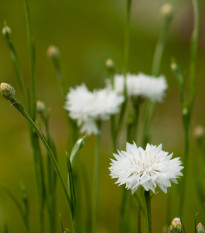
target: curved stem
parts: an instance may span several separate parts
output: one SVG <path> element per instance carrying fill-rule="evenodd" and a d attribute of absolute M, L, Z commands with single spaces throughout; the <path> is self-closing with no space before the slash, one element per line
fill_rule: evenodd
<path fill-rule="evenodd" d="M 45 137 L 41 131 L 40 131 L 35 123 L 29 115 L 24 109 L 20 103 L 15 99 L 12 99 L 11 102 L 14 107 L 19 111 L 30 124 L 32 127 L 36 132 L 39 137 L 44 145 L 50 157 L 56 172 L 58 176 L 63 189 L 64 193 L 66 197 L 66 199 L 71 211 L 71 202 L 65 185 L 63 179 L 57 162 L 51 148 L 50 147 Z M 73 221 L 73 217 L 71 213 L 71 215 Z"/>

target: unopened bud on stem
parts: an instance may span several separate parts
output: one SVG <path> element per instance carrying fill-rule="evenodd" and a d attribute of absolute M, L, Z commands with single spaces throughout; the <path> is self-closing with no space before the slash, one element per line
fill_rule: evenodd
<path fill-rule="evenodd" d="M 205 233 L 205 229 L 203 225 L 200 223 L 199 223 L 196 228 L 196 232 L 199 233 Z"/>
<path fill-rule="evenodd" d="M 49 58 L 53 59 L 57 59 L 59 56 L 60 55 L 59 50 L 56 46 L 52 45 L 50 46 L 49 47 L 47 53 Z"/>
<path fill-rule="evenodd" d="M 173 16 L 173 9 L 172 5 L 168 3 L 164 3 L 161 7 L 160 11 L 163 18 L 168 19 L 166 20 L 171 20 Z"/>
<path fill-rule="evenodd" d="M 112 71 L 113 69 L 114 71 L 114 64 L 113 60 L 109 58 L 109 59 L 106 60 L 106 65 L 107 69 Z"/>
<path fill-rule="evenodd" d="M 169 233 L 183 233 L 183 228 L 181 222 L 179 218 L 174 218 L 172 221 L 172 222 L 169 228 Z"/>
<path fill-rule="evenodd" d="M 5 25 L 2 30 L 2 34 L 7 37 L 11 34 L 11 29 L 6 25 Z"/>
<path fill-rule="evenodd" d="M 42 113 L 45 112 L 46 108 L 46 107 L 45 103 L 39 100 L 38 100 L 36 104 L 36 109 L 38 113 Z"/>
<path fill-rule="evenodd" d="M 0 88 L 1 95 L 6 99 L 11 101 L 12 100 L 15 98 L 15 89 L 9 84 L 5 83 L 1 83 Z"/>
<path fill-rule="evenodd" d="M 195 127 L 194 132 L 194 136 L 199 139 L 203 138 L 205 135 L 205 130 L 203 126 L 201 125 L 199 125 Z"/>

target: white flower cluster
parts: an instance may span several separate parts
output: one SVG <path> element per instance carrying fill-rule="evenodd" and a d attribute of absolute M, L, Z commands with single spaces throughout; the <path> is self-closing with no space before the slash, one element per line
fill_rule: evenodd
<path fill-rule="evenodd" d="M 75 88 L 71 88 L 66 98 L 65 109 L 69 111 L 69 115 L 72 119 L 77 120 L 78 126 L 82 126 L 81 131 L 83 133 L 85 132 L 89 134 L 98 134 L 99 130 L 97 125 L 97 121 L 105 121 L 109 119 L 110 115 L 117 114 L 120 109 L 120 105 L 124 102 L 124 97 L 117 95 L 117 93 L 109 88 L 95 90 L 92 92 L 88 90 L 86 86 L 83 84 Z"/>
<path fill-rule="evenodd" d="M 166 80 L 163 75 L 157 78 L 153 76 L 149 76 L 142 73 L 141 73 L 137 75 L 128 73 L 127 76 L 127 84 L 126 82 L 127 88 L 127 93 L 129 97 L 134 97 L 147 98 L 154 102 L 161 102 L 164 96 L 167 86 Z M 119 94 L 123 94 L 124 86 L 124 76 L 122 75 L 115 75 L 114 80 L 114 90 Z"/>
<path fill-rule="evenodd" d="M 121 185 L 125 184 L 127 189 L 131 189 L 132 194 L 137 190 L 139 186 L 142 186 L 146 191 L 151 190 L 154 192 L 157 185 L 160 187 L 163 192 L 167 193 L 167 187 L 171 187 L 171 182 L 177 183 L 176 178 L 182 176 L 181 170 L 183 169 L 180 159 L 178 158 L 171 159 L 173 154 L 168 155 L 168 153 L 162 150 L 162 145 L 156 146 L 147 144 L 145 151 L 142 147 L 137 147 L 135 143 L 131 144 L 127 143 L 126 151 L 118 151 L 119 154 L 114 154 L 115 160 L 111 159 L 111 167 L 109 168 L 111 172 L 110 174 L 112 178 L 117 178 L 117 184 Z"/>

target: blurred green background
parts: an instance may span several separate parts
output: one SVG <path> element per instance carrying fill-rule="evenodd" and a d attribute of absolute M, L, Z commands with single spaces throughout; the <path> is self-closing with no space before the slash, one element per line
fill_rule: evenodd
<path fill-rule="evenodd" d="M 56 143 L 61 167 L 66 175 L 65 153 L 68 139 L 71 150 L 71 141 L 63 104 L 62 97 L 51 61 L 47 57 L 47 49 L 49 45 L 53 44 L 59 47 L 61 54 L 60 58 L 63 72 L 69 83 L 69 87 L 85 82 L 90 89 L 103 87 L 106 76 L 105 59 L 112 58 L 115 62 L 117 71 L 122 73 L 124 36 L 125 8 L 125 0 L 80 0 L 76 1 L 68 0 L 31 0 L 30 4 L 34 39 L 36 48 L 36 79 L 38 99 L 43 100 L 51 110 L 51 131 Z M 165 49 L 160 72 L 166 76 L 169 87 L 163 104 L 157 104 L 152 127 L 152 143 L 157 144 L 163 143 L 163 149 L 174 153 L 175 156 L 183 156 L 183 131 L 180 114 L 179 91 L 175 78 L 170 70 L 170 57 L 176 57 L 187 77 L 189 70 L 190 38 L 193 22 L 193 14 L 191 0 L 173 0 L 168 2 L 173 4 L 175 13 Z M 32 155 L 27 128 L 27 123 L 5 100 L 1 99 L 0 104 L 1 113 L 0 128 L 0 182 L 6 185 L 20 199 L 19 181 L 23 181 L 28 189 L 34 228 L 36 227 L 36 193 Z M 156 0 L 133 0 L 131 23 L 131 43 L 129 67 L 129 71 L 133 73 L 143 72 L 150 75 L 154 49 L 159 35 L 162 20 L 159 12 L 161 5 L 166 1 Z M 100 192 L 99 215 L 101 232 L 108 232 L 109 227 L 115 233 L 118 226 L 118 219 L 121 196 L 121 188 L 114 184 L 114 180 L 109 179 L 109 160 L 112 155 L 112 144 L 109 132 L 109 124 L 106 123 L 103 131 L 100 176 Z M 17 51 L 24 79 L 27 83 L 29 79 L 29 68 L 25 17 L 23 0 L 8 0 L 0 2 L 0 20 L 2 27 L 5 19 L 12 30 L 12 40 Z M 205 59 L 205 2 L 201 0 L 200 5 L 201 25 L 197 63 L 197 77 L 196 100 L 193 117 L 192 126 L 205 123 L 204 97 L 205 73 L 204 69 Z M 197 197 L 193 180 L 192 169 L 190 165 L 186 196 L 184 221 L 188 233 L 194 231 L 194 219 L 196 212 L 199 212 L 199 219 L 204 223 L 205 213 Z M 0 190 L 0 224 L 8 223 L 10 232 L 24 232 L 24 227 L 15 206 L 2 190 Z M 21 99 L 13 67 L 8 49 L 2 35 L 0 35 L 0 81 L 12 84 L 16 89 L 16 97 Z M 153 226 L 153 232 L 161 232 L 166 222 L 166 195 L 161 192 L 152 200 Z M 95 144 L 95 137 L 93 136 L 87 139 L 84 147 L 78 156 L 78 163 L 87 169 L 91 183 L 94 158 Z M 68 212 L 60 185 L 59 188 L 59 206 L 58 217 L 61 212 L 65 222 L 68 218 Z M 173 188 L 167 190 L 174 193 L 172 218 L 176 217 L 178 200 L 177 195 L 177 185 L 173 185 Z M 198 157 L 193 138 L 189 165 Z M 125 148 L 124 134 L 122 134 L 120 150 Z"/>

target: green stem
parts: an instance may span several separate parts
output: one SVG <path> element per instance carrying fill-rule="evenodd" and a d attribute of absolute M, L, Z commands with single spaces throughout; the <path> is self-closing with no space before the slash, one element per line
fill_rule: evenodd
<path fill-rule="evenodd" d="M 137 228 L 137 233 L 141 233 L 141 208 L 139 207 L 137 211 L 137 225 L 138 223 Z"/>
<path fill-rule="evenodd" d="M 146 227 L 146 231 L 147 233 L 151 233 L 152 232 L 151 229 L 151 205 L 150 200 L 151 202 L 150 197 L 150 191 L 145 191 L 144 193 L 146 205 L 147 213 L 147 218 Z"/>
<path fill-rule="evenodd" d="M 58 58 L 57 57 L 52 59 L 53 61 L 53 62 L 56 72 L 57 77 L 63 94 L 63 96 L 66 96 L 68 90 L 67 88 L 67 84 L 61 69 L 60 63 Z"/>
<path fill-rule="evenodd" d="M 25 0 L 25 10 L 26 14 L 27 30 L 28 40 L 29 54 L 30 68 L 31 86 L 31 107 L 32 119 L 35 120 L 36 114 L 36 96 L 35 79 L 35 51 L 32 34 L 31 25 L 31 19 L 30 15 L 29 4 L 28 0 Z"/>
<path fill-rule="evenodd" d="M 190 146 L 190 124 L 189 121 L 186 125 L 184 122 L 185 141 L 184 154 L 184 164 L 183 177 L 181 187 L 180 197 L 179 210 L 179 215 L 182 219 L 183 212 L 183 210 L 185 199 L 185 194 L 186 184 L 187 176 L 188 162 Z"/>
<path fill-rule="evenodd" d="M 126 83 L 127 77 L 127 73 L 129 58 L 130 37 L 130 20 L 131 4 L 131 0 L 127 0 L 126 9 L 126 16 L 125 33 L 125 38 L 124 55 L 124 72 L 123 70 L 124 76 L 124 96 L 125 100 L 121 107 L 121 109 L 120 113 L 118 126 L 116 134 L 118 139 L 119 135 L 123 122 L 126 110 L 127 102 L 127 81 Z"/>
<path fill-rule="evenodd" d="M 140 108 L 139 104 L 135 104 L 137 105 L 134 105 L 134 116 L 133 123 L 132 136 L 132 140 L 134 140 L 137 144 L 137 134 L 138 124 L 139 116 Z"/>
<path fill-rule="evenodd" d="M 57 186 L 56 179 L 56 174 L 54 170 L 54 168 L 49 155 L 47 155 L 47 168 L 48 186 L 47 205 L 48 215 L 49 219 L 50 233 L 55 232 L 56 230 L 56 184 Z M 54 154 L 56 161 L 57 159 L 57 155 L 55 146 L 53 141 L 50 135 L 49 126 L 49 117 L 45 113 L 41 113 L 41 118 L 45 126 L 47 138 L 48 143 Z"/>
<path fill-rule="evenodd" d="M 34 164 L 36 179 L 37 188 L 38 200 L 39 219 L 40 233 L 42 233 L 44 232 L 44 210 L 45 192 L 44 174 L 43 167 L 42 156 L 40 147 L 38 135 L 37 136 L 36 132 L 31 132 L 31 141 L 33 150 Z"/>
<path fill-rule="evenodd" d="M 197 50 L 198 41 L 199 27 L 199 15 L 198 0 L 192 0 L 193 4 L 194 12 L 194 27 L 192 35 L 191 44 L 191 51 L 190 72 L 190 96 L 189 101 L 188 108 L 184 108 L 184 103 L 181 103 L 181 105 L 184 129 L 185 139 L 184 163 L 184 177 L 182 181 L 182 184 L 180 196 L 179 215 L 181 217 L 183 213 L 184 202 L 185 196 L 185 192 L 187 176 L 187 170 L 188 162 L 190 147 L 190 130 L 191 118 L 193 110 L 194 99 L 195 95 L 195 88 L 196 84 L 195 73 L 196 62 Z M 187 114 L 184 114 L 184 109 L 188 112 L 185 112 Z"/>
<path fill-rule="evenodd" d="M 27 103 L 25 89 L 24 84 L 22 76 L 20 69 L 20 65 L 19 64 L 17 55 L 14 47 L 11 41 L 10 35 L 6 34 L 8 35 L 5 35 L 5 38 L 10 51 L 11 56 L 13 63 L 17 78 L 20 89 L 23 97 L 23 101 L 25 105 L 26 107 L 27 105 Z"/>
<path fill-rule="evenodd" d="M 14 107 L 19 111 L 30 124 L 32 127 L 36 132 L 39 137 L 44 145 L 50 157 L 56 172 L 58 176 L 63 189 L 64 193 L 66 197 L 66 199 L 71 210 L 71 205 L 69 196 L 60 171 L 58 164 L 52 151 L 52 150 L 49 145 L 45 137 L 41 131 L 39 129 L 35 123 L 29 115 L 24 109 L 20 103 L 15 99 L 12 99 L 11 102 Z"/>
<path fill-rule="evenodd" d="M 154 55 L 152 67 L 152 75 L 157 76 L 159 75 L 160 66 L 164 49 L 165 45 L 165 44 L 169 30 L 171 21 L 170 19 L 165 19 L 165 21 L 163 23 L 158 43 L 157 43 Z"/>
<path fill-rule="evenodd" d="M 158 42 L 156 46 L 156 47 L 153 59 L 152 70 L 152 75 L 154 76 L 158 76 L 159 71 L 165 44 L 169 30 L 171 21 L 170 19 L 165 18 L 165 20 L 163 23 Z M 143 128 L 143 147 L 146 146 L 146 145 L 150 139 L 150 133 L 151 123 L 154 111 L 154 105 L 153 103 L 149 101 L 146 106 L 145 113 Z"/>
<path fill-rule="evenodd" d="M 120 210 L 119 225 L 119 233 L 124 233 L 125 231 L 124 232 L 125 228 L 124 230 L 125 224 L 125 211 L 127 200 L 127 190 L 123 187 L 122 193 L 122 197 Z"/>
<path fill-rule="evenodd" d="M 190 69 L 190 98 L 189 102 L 190 112 L 192 112 L 194 101 L 196 85 L 196 81 L 195 74 L 196 66 L 197 50 L 198 44 L 199 26 L 199 11 L 198 0 L 192 0 L 193 4 L 194 12 L 194 29 L 192 34 L 191 43 L 191 52 Z"/>
<path fill-rule="evenodd" d="M 98 193 L 99 171 L 100 160 L 101 142 L 101 123 L 99 123 L 99 129 L 100 131 L 98 135 L 97 134 L 96 151 L 95 163 L 94 180 L 94 188 L 93 205 L 93 232 L 96 233 L 98 232 L 98 222 L 97 224 L 98 218 Z"/>
<path fill-rule="evenodd" d="M 167 219 L 167 225 L 168 227 L 171 221 L 171 216 L 172 216 L 171 212 L 172 208 L 171 209 L 172 205 L 172 201 L 170 193 L 168 193 L 167 196 L 167 217 L 166 215 Z"/>

